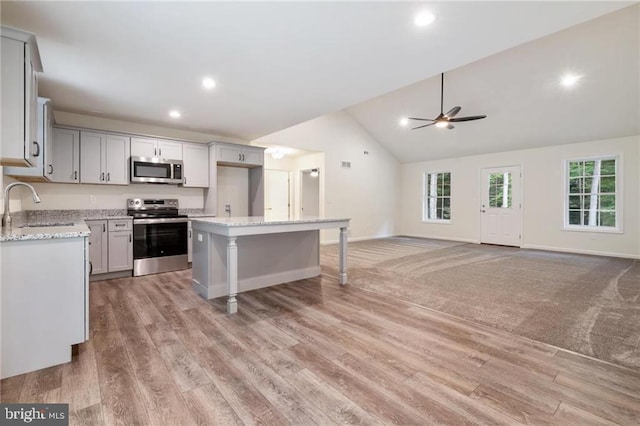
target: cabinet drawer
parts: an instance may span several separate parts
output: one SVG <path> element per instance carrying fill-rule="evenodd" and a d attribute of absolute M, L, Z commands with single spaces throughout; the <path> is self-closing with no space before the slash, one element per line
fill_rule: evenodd
<path fill-rule="evenodd" d="M 132 230 L 132 220 L 126 219 L 120 219 L 116 220 L 108 220 L 108 227 L 109 231 L 117 231 Z"/>

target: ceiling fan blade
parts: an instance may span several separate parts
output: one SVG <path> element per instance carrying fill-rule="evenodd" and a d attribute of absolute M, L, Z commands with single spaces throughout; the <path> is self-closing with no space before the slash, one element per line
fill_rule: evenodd
<path fill-rule="evenodd" d="M 461 108 L 460 106 L 455 106 L 445 114 L 444 115 L 445 117 L 452 118 L 460 112 Z"/>
<path fill-rule="evenodd" d="M 411 130 L 419 129 L 425 127 L 431 126 L 435 124 L 436 123 L 430 123 L 425 125 L 424 125 L 413 128 Z"/>
<path fill-rule="evenodd" d="M 486 115 L 481 115 L 477 116 L 470 116 L 464 117 L 452 118 L 448 121 L 455 122 L 459 122 L 470 121 L 475 120 L 482 119 L 486 118 Z"/>
<path fill-rule="evenodd" d="M 410 117 L 406 117 L 411 120 L 428 121 L 432 121 L 432 122 L 436 120 L 432 119 L 418 118 Z"/>

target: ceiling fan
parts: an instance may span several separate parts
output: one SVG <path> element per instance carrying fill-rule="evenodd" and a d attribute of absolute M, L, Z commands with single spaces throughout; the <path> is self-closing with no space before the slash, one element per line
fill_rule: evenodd
<path fill-rule="evenodd" d="M 431 123 L 412 128 L 411 130 L 418 129 L 434 125 L 440 128 L 444 128 L 453 129 L 454 127 L 452 123 L 476 120 L 486 118 L 486 115 L 481 115 L 461 117 L 454 117 L 460 112 L 461 108 L 460 106 L 455 106 L 445 114 L 443 110 L 444 76 L 444 72 L 441 75 L 441 113 L 434 119 L 408 117 L 409 120 L 428 121 Z"/>

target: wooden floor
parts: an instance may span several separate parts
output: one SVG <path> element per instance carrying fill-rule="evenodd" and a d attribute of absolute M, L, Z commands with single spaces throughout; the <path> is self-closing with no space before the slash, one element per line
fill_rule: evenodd
<path fill-rule="evenodd" d="M 553 347 L 348 286 L 341 287 L 329 276 L 242 294 L 239 298 L 239 314 L 226 316 L 223 299 L 209 302 L 197 297 L 189 286 L 190 271 L 100 282 L 91 284 L 91 337 L 71 363 L 1 381 L 1 402 L 69 402 L 72 425 L 123 425 L 344 424 L 577 424 L 640 424 L 640 371 L 631 370 L 576 355 Z"/>

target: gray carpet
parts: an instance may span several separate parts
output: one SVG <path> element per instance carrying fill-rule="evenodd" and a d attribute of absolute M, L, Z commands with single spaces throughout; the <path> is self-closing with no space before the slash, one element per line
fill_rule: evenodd
<path fill-rule="evenodd" d="M 640 262 L 634 260 L 561 253 L 413 238 L 398 237 L 386 239 L 349 243 L 349 284 L 381 294 L 398 298 L 456 316 L 476 321 L 544 342 L 628 367 L 640 368 Z M 337 246 L 327 246 L 322 248 L 322 265 L 325 272 L 333 274 L 337 263 Z"/>

